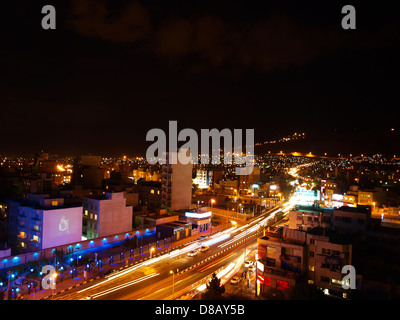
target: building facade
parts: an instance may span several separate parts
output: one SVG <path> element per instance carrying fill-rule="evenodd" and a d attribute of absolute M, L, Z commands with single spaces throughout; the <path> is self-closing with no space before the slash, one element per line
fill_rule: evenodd
<path fill-rule="evenodd" d="M 352 264 L 352 244 L 345 240 L 341 239 L 330 232 L 322 229 L 323 228 L 315 228 L 307 233 L 308 263 L 308 283 L 314 285 L 321 290 L 327 295 L 332 295 L 341 298 L 347 298 L 347 292 L 343 287 L 343 275 L 341 272 L 343 266 Z"/>
<path fill-rule="evenodd" d="M 107 193 L 103 196 L 84 197 L 82 202 L 83 206 L 83 225 L 82 234 L 85 239 L 91 239 L 125 232 L 129 232 L 132 230 L 133 208 L 126 205 L 126 199 L 123 192 L 118 192 L 116 193 Z"/>
<path fill-rule="evenodd" d="M 194 212 L 186 212 L 185 215 L 186 221 L 191 223 L 193 231 L 193 234 L 205 232 L 210 232 L 211 230 L 211 226 L 212 212 L 206 210 L 202 208 L 197 208 L 199 209 Z"/>
<path fill-rule="evenodd" d="M 288 297 L 290 291 L 296 284 L 300 276 L 306 272 L 306 232 L 297 230 L 291 230 L 287 228 L 282 228 L 279 233 L 268 233 L 257 240 L 258 244 L 258 254 L 257 269 L 256 288 L 258 294 L 271 290 L 278 290 L 282 293 L 284 297 Z"/>
<path fill-rule="evenodd" d="M 212 177 L 213 171 L 203 170 L 199 169 L 197 170 L 196 171 L 196 176 L 193 180 L 193 184 L 197 185 L 199 189 L 206 189 L 211 186 L 212 181 Z"/>
<path fill-rule="evenodd" d="M 186 210 L 190 207 L 192 196 L 192 170 L 193 164 L 189 162 L 188 164 L 182 164 L 178 160 L 176 164 L 170 163 L 168 154 L 167 156 L 167 164 L 162 166 L 161 184 L 161 195 L 162 205 L 169 207 L 171 211 Z M 174 156 L 178 156 L 176 152 Z"/>
<path fill-rule="evenodd" d="M 9 202 L 9 245 L 19 252 L 27 252 L 39 250 L 74 242 L 81 241 L 82 237 L 82 206 L 74 204 L 66 204 L 63 198 L 50 198 L 48 194 L 29 194 L 27 199 L 17 200 Z"/>
<path fill-rule="evenodd" d="M 266 292 L 271 289 L 279 290 L 285 297 L 289 297 L 290 293 L 299 282 L 304 282 L 306 278 L 308 284 L 314 286 L 325 294 L 341 298 L 347 298 L 348 293 L 343 286 L 343 279 L 344 275 L 341 272 L 343 266 L 352 264 L 352 244 L 350 239 L 339 236 L 334 230 L 317 227 L 308 231 L 294 230 L 285 227 L 278 229 L 278 233 L 267 233 L 265 236 L 258 239 L 258 247 L 257 276 L 256 280 L 258 295 L 262 292 Z M 360 288 L 360 276 L 356 280 L 356 288 Z"/>

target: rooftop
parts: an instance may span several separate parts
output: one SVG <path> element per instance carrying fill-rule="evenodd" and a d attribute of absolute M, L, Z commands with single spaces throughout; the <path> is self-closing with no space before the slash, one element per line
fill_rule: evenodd
<path fill-rule="evenodd" d="M 17 202 L 20 206 L 25 207 L 27 207 L 38 210 L 49 210 L 64 209 L 69 208 L 82 207 L 82 203 L 66 202 L 65 202 L 61 205 L 54 205 L 48 204 L 50 205 L 44 205 L 40 203 L 27 199 L 21 199 L 17 200 L 12 200 L 12 202 Z M 61 198 L 49 198 L 49 200 L 56 200 Z"/>
<path fill-rule="evenodd" d="M 271 241 L 276 242 L 289 244 L 294 245 L 303 246 L 305 243 L 305 241 L 302 241 L 298 239 L 295 239 L 287 237 L 282 237 L 281 235 L 277 234 L 269 234 L 267 235 L 259 238 L 259 239 L 267 241 Z"/>
<path fill-rule="evenodd" d="M 334 213 L 334 209 L 333 208 L 329 208 L 317 206 L 313 205 L 314 206 L 308 206 L 300 205 L 293 209 L 295 211 L 306 212 L 310 212 L 319 213 L 319 212 L 332 214 Z"/>
<path fill-rule="evenodd" d="M 316 235 L 321 236 L 325 236 L 329 238 L 329 242 L 339 244 L 352 244 L 355 239 L 355 235 L 342 235 L 340 234 L 336 231 L 332 229 L 320 227 L 316 227 L 307 231 L 308 234 Z"/>
<path fill-rule="evenodd" d="M 343 206 L 337 209 L 334 210 L 338 211 L 350 212 L 361 213 L 370 213 L 371 211 L 371 206 L 367 206 L 359 205 L 357 207 L 353 207 Z"/>

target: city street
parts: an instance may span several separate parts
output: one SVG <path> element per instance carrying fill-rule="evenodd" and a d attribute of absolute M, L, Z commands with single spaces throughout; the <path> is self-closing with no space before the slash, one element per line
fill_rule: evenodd
<path fill-rule="evenodd" d="M 240 227 L 236 226 L 214 235 L 204 240 L 192 243 L 162 256 L 150 259 L 110 275 L 106 278 L 98 279 L 63 295 L 58 295 L 57 299 L 75 300 L 80 299 L 134 299 L 158 300 L 165 299 L 176 299 L 189 291 L 195 293 L 197 288 L 205 283 L 206 278 L 214 272 L 219 272 L 227 270 L 221 281 L 226 282 L 239 271 L 246 259 L 244 255 L 245 249 L 247 254 L 254 250 L 254 245 L 261 234 L 268 217 L 273 215 L 281 209 L 275 208 L 245 225 Z M 208 251 L 199 253 L 192 258 L 186 254 L 195 248 L 200 248 L 203 244 L 210 247 Z"/>

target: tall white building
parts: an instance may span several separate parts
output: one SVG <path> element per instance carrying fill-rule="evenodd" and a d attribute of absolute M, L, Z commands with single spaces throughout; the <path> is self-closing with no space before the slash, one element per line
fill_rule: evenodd
<path fill-rule="evenodd" d="M 115 193 L 107 193 L 103 196 L 85 197 L 83 199 L 83 228 L 82 232 L 84 237 L 88 239 L 103 237 L 124 232 L 128 232 L 132 230 L 133 208 L 134 207 L 126 205 L 126 199 L 123 192 L 119 192 Z"/>
<path fill-rule="evenodd" d="M 170 211 L 186 210 L 190 207 L 192 196 L 192 170 L 193 166 L 192 162 L 185 164 L 180 163 L 179 158 L 176 164 L 170 163 L 168 155 L 167 156 L 167 164 L 162 166 L 162 173 L 161 180 L 162 184 L 161 191 L 162 204 L 172 210 Z M 177 153 L 175 153 L 176 157 Z"/>
<path fill-rule="evenodd" d="M 199 189 L 208 189 L 206 188 L 210 187 L 212 178 L 212 171 L 210 171 L 198 169 L 197 171 L 196 169 L 196 176 L 193 180 L 193 183 L 198 186 Z"/>

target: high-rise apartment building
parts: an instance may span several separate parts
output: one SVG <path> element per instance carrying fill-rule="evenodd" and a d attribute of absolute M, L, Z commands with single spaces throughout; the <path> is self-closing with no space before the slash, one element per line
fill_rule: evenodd
<path fill-rule="evenodd" d="M 171 211 L 186 210 L 190 207 L 192 195 L 192 171 L 193 165 L 190 161 L 188 164 L 182 164 L 178 160 L 176 164 L 170 163 L 168 154 L 167 157 L 167 163 L 162 166 L 162 173 L 161 180 L 162 184 L 161 189 L 161 197 L 163 205 L 170 208 Z M 179 154 L 175 153 L 176 157 Z"/>
<path fill-rule="evenodd" d="M 198 169 L 197 171 L 196 169 L 196 176 L 193 180 L 193 183 L 198 186 L 199 189 L 206 189 L 211 186 L 212 181 L 212 177 L 213 171 L 205 170 Z"/>

